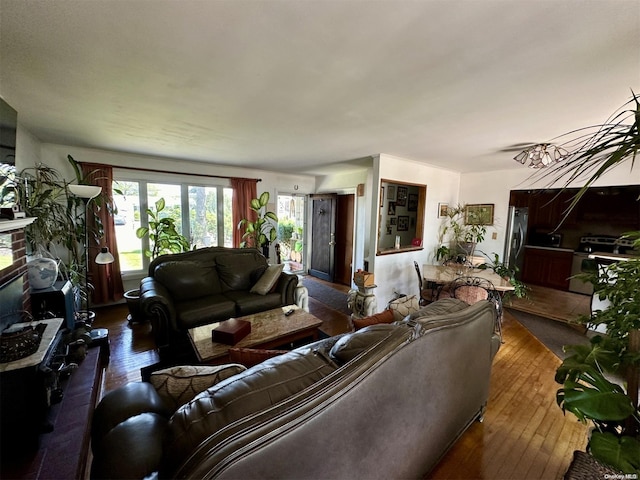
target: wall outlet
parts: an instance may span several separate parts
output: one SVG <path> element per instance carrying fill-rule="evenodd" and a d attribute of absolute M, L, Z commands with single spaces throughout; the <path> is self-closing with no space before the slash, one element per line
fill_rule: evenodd
<path fill-rule="evenodd" d="M 497 232 L 493 232 L 492 235 L 492 239 L 495 240 L 497 239 Z"/>

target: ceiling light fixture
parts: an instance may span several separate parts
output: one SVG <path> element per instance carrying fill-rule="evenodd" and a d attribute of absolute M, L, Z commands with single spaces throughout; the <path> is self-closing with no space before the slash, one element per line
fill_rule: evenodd
<path fill-rule="evenodd" d="M 555 145 L 547 143 L 534 145 L 522 151 L 522 152 L 513 158 L 515 160 L 524 165 L 529 160 L 530 162 L 528 167 L 534 169 L 544 168 L 563 160 L 568 156 L 568 152 L 564 149 Z"/>

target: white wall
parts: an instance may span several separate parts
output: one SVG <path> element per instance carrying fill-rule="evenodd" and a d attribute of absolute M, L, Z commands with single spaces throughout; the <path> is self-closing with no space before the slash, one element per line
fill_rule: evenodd
<path fill-rule="evenodd" d="M 460 182 L 460 173 L 384 154 L 374 158 L 374 171 L 376 190 L 381 178 L 402 183 L 422 184 L 427 186 L 423 237 L 423 249 L 418 251 L 402 252 L 375 256 L 375 240 L 377 236 L 378 224 L 377 213 L 372 216 L 370 235 L 372 239 L 371 250 L 369 257 L 370 269 L 374 274 L 377 287 L 375 292 L 379 311 L 382 311 L 395 292 L 418 296 L 418 279 L 413 262 L 417 261 L 421 269 L 424 263 L 433 263 L 434 253 L 438 246 L 438 231 L 442 220 L 438 218 L 438 203 L 447 203 L 451 205 L 457 204 Z M 377 212 L 379 203 L 377 190 L 371 206 L 373 212 Z"/>
<path fill-rule="evenodd" d="M 20 171 L 39 162 L 41 154 L 41 142 L 18 122 L 16 136 L 16 167 L 17 171 Z"/>

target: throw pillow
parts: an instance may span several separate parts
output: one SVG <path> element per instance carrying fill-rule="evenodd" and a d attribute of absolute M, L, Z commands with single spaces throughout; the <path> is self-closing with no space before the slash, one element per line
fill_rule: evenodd
<path fill-rule="evenodd" d="M 418 311 L 420 307 L 419 305 L 419 301 L 415 295 L 409 297 L 407 296 L 399 298 L 390 302 L 388 307 L 393 313 L 395 321 L 402 321 L 406 316 Z"/>
<path fill-rule="evenodd" d="M 396 320 L 392 311 L 387 309 L 380 313 L 370 316 L 358 319 L 353 319 L 352 321 L 354 328 L 356 331 L 367 326 L 382 323 L 391 323 Z"/>
<path fill-rule="evenodd" d="M 229 364 L 217 366 L 179 366 L 153 372 L 150 376 L 149 382 L 151 383 L 165 403 L 175 411 L 179 407 L 192 399 L 199 393 L 227 378 L 242 372 L 247 369 L 244 366 L 236 364 Z"/>
<path fill-rule="evenodd" d="M 267 268 L 249 292 L 256 293 L 261 295 L 265 295 L 271 291 L 271 290 L 276 284 L 284 268 L 284 264 L 279 264 L 275 265 L 272 265 Z"/>

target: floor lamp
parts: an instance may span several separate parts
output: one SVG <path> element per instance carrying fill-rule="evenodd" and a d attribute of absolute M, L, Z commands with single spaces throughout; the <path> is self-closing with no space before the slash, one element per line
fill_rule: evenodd
<path fill-rule="evenodd" d="M 84 258 L 84 276 L 86 300 L 86 305 L 87 325 L 89 322 L 89 317 L 90 313 L 89 308 L 90 299 L 88 275 L 89 255 L 89 244 L 87 223 L 89 211 L 88 206 L 90 201 L 101 193 L 103 187 L 91 185 L 74 185 L 68 185 L 69 191 L 75 196 L 81 199 L 84 205 Z"/>

